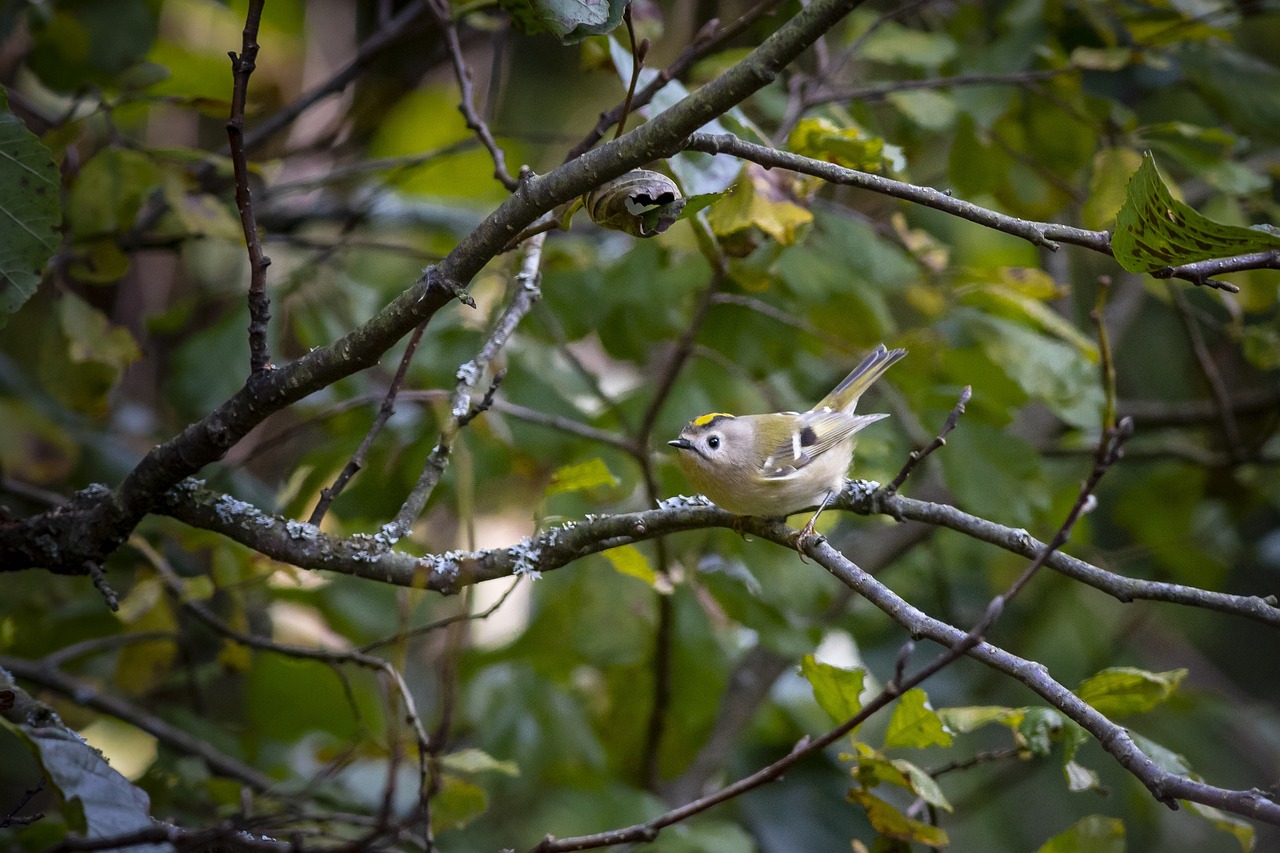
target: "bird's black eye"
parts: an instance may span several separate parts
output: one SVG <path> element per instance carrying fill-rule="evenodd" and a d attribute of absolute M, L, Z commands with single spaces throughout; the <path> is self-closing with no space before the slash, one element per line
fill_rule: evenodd
<path fill-rule="evenodd" d="M 710 449 L 715 450 L 719 448 L 721 443 L 720 437 L 716 435 L 712 435 L 707 439 L 707 444 Z"/>

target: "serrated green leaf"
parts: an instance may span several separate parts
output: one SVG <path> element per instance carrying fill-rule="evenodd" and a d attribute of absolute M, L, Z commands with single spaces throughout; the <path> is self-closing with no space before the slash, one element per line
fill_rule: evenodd
<path fill-rule="evenodd" d="M 60 241 L 59 229 L 61 224 L 60 175 L 49 151 L 8 108 L 6 93 L 0 88 L 0 326 L 34 294 L 46 265 Z"/>
<path fill-rule="evenodd" d="M 951 746 L 952 736 L 937 713 L 929 705 L 926 693 L 921 688 L 914 688 L 901 696 L 897 703 L 885 734 L 885 747 L 906 747 Z"/>
<path fill-rule="evenodd" d="M 1158 673 L 1127 667 L 1115 667 L 1105 669 L 1084 681 L 1076 690 L 1077 695 L 1101 713 L 1109 717 L 1115 717 L 1150 711 L 1167 700 L 1175 691 L 1187 674 L 1186 668 Z"/>
<path fill-rule="evenodd" d="M 585 462 L 564 466 L 554 472 L 545 494 L 552 495 L 598 488 L 616 486 L 619 482 L 609 469 L 603 459 L 597 457 Z"/>
<path fill-rule="evenodd" d="M 677 219 L 681 220 L 693 218 L 698 213 L 720 200 L 730 192 L 733 187 L 717 192 L 704 193 L 688 197 Z"/>
<path fill-rule="evenodd" d="M 608 560 L 615 570 L 623 574 L 638 578 L 651 586 L 656 582 L 657 576 L 656 572 L 643 553 L 633 545 L 624 545 L 603 552 L 603 556 Z"/>
<path fill-rule="evenodd" d="M 1078 821 L 1065 831 L 1054 836 L 1038 849 L 1037 853 L 1125 853 L 1125 830 L 1123 822 L 1118 819 L 1096 815 L 1090 815 Z"/>
<path fill-rule="evenodd" d="M 880 173 L 887 172 L 891 165 L 885 158 L 885 143 L 883 139 L 872 135 L 856 125 L 842 127 L 826 117 L 808 117 L 799 121 L 789 136 L 787 146 L 790 151 L 808 157 L 867 172 Z"/>
<path fill-rule="evenodd" d="M 1226 225 L 1207 218 L 1182 202 L 1175 200 L 1160 176 L 1152 156 L 1146 153 L 1142 164 L 1130 179 L 1126 192 L 1126 199 L 1117 216 L 1112 248 L 1117 262 L 1128 272 L 1149 272 L 1169 266 L 1280 248 L 1280 236 L 1261 229 Z"/>
<path fill-rule="evenodd" d="M 500 0 L 499 5 L 511 15 L 513 21 L 527 34 L 546 32 L 553 34 L 565 44 L 573 44 L 593 35 L 606 34 L 617 28 L 622 21 L 622 15 L 630 0 Z"/>
<path fill-rule="evenodd" d="M 819 662 L 811 655 L 807 655 L 802 659 L 801 674 L 811 683 L 816 701 L 831 717 L 836 723 L 842 723 L 854 716 L 861 710 L 861 696 L 865 674 L 862 669 L 847 670 L 836 666 Z"/>
<path fill-rule="evenodd" d="M 931 847 L 944 847 L 950 842 L 945 831 L 938 827 L 909 818 L 889 803 L 864 790 L 854 789 L 849 792 L 848 798 L 866 809 L 868 819 L 874 829 L 887 837 L 904 841 L 921 843 Z"/>

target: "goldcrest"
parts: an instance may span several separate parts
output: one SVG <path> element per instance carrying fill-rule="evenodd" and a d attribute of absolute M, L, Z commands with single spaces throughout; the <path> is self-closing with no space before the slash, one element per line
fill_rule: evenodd
<path fill-rule="evenodd" d="M 852 459 L 856 433 L 888 414 L 854 414 L 860 396 L 893 364 L 906 355 L 906 349 L 888 350 L 882 343 L 810 411 L 737 416 L 715 412 L 692 419 L 669 445 L 678 449 L 677 462 L 692 486 L 722 508 L 737 515 L 782 517 L 812 506 L 821 510 L 843 487 Z M 817 513 L 805 528 L 805 534 L 811 533 Z"/>

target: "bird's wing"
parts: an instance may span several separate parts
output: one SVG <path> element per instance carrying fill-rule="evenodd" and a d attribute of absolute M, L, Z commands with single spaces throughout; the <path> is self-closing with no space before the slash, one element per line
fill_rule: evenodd
<path fill-rule="evenodd" d="M 798 427 L 788 439 L 778 444 L 761 463 L 761 476 L 770 479 L 786 479 L 796 474 L 817 458 L 869 424 L 888 416 L 884 414 L 852 415 L 827 409 L 798 414 Z"/>

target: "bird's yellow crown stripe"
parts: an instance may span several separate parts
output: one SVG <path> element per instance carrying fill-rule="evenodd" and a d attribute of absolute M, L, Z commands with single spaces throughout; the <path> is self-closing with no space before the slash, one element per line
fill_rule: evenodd
<path fill-rule="evenodd" d="M 708 413 L 693 419 L 692 424 L 697 427 L 705 426 L 718 418 L 733 418 L 733 415 L 726 413 Z"/>

